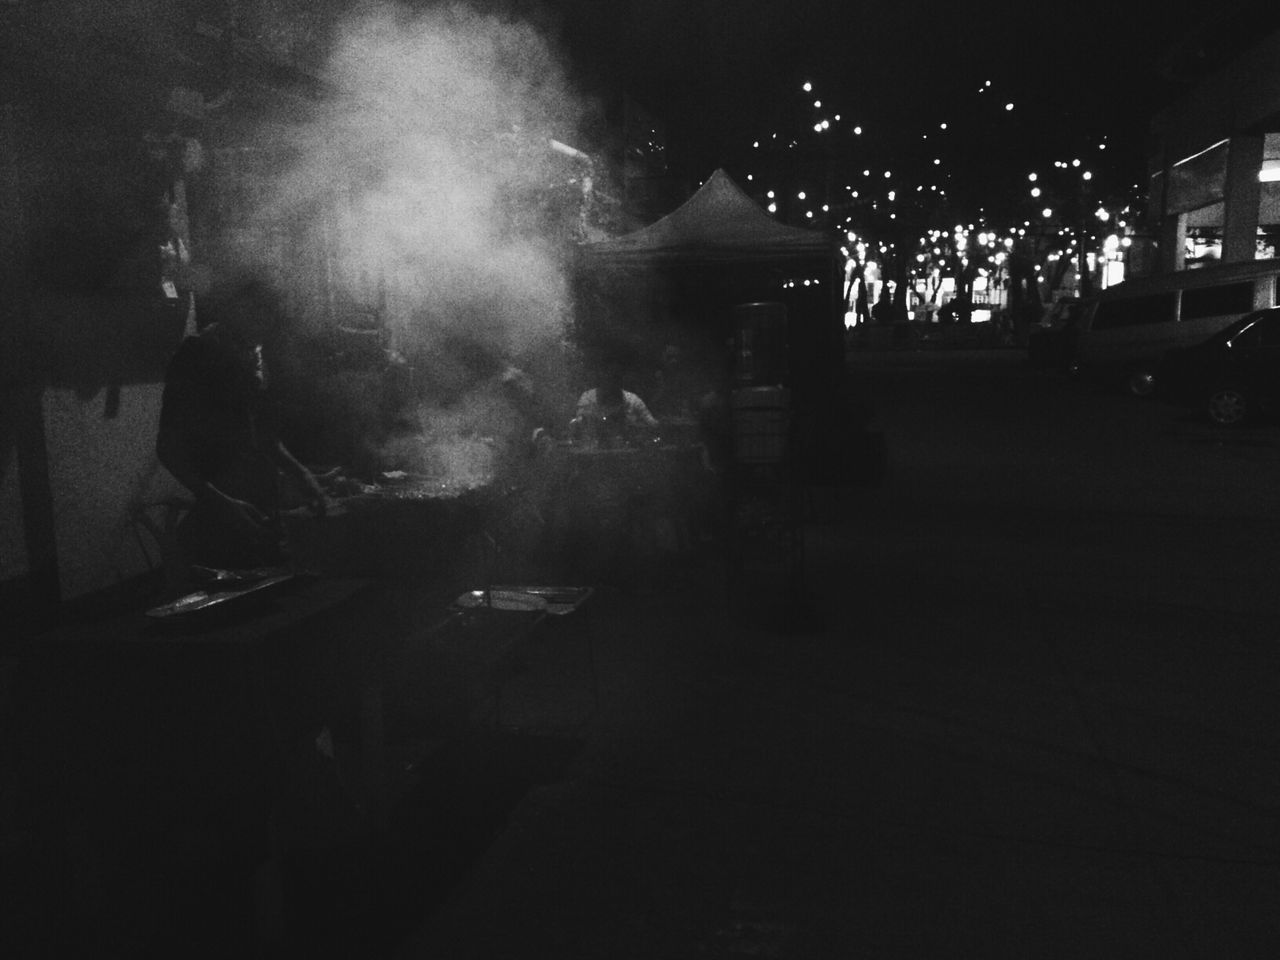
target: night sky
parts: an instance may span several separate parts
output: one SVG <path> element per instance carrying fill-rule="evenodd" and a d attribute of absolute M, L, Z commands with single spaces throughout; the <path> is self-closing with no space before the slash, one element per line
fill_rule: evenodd
<path fill-rule="evenodd" d="M 878 203 L 878 215 L 938 219 L 1006 228 L 1041 218 L 1049 207 L 1076 223 L 1098 203 L 1116 211 L 1142 202 L 1152 117 L 1222 56 L 1280 22 L 1276 0 L 1224 0 L 1197 14 L 1159 0 L 1084 0 L 1055 4 L 1002 0 L 949 4 L 909 0 L 886 4 L 833 0 L 406 0 L 393 4 L 346 0 L 176 0 L 176 21 L 233 22 L 238 33 L 276 50 L 276 39 L 308 39 L 283 46 L 302 63 L 321 68 L 328 48 L 358 13 L 374 10 L 403 19 L 404 38 L 388 33 L 391 48 L 403 48 L 415 34 L 414 17 L 437 23 L 443 10 L 464 11 L 456 20 L 497 23 L 516 38 L 529 20 L 542 36 L 503 59 L 503 65 L 542 106 L 538 133 L 565 139 L 616 165 L 618 124 L 616 102 L 625 92 L 664 125 L 672 181 L 655 188 L 649 218 L 722 166 L 759 201 L 775 187 L 795 204 L 802 190 L 818 204 L 775 211 L 781 219 L 819 226 L 875 227 L 875 217 L 852 207 Z M 134 42 L 140 25 L 153 23 L 158 0 L 124 0 L 105 6 L 86 0 L 57 0 L 67 22 L 103 21 Z M 429 79 L 450 56 L 423 55 L 432 67 L 409 62 L 407 76 Z M 467 126 L 485 129 L 484 102 L 472 97 Z M 1032 174 L 1042 178 L 1043 200 L 1028 188 Z M 554 70 L 538 61 L 546 37 Z M 339 81 L 357 87 L 376 70 Z M 80 32 L 60 30 L 50 14 L 49 36 Z M 76 55 L 66 61 L 91 67 L 94 59 Z M 93 41 L 91 50 L 113 50 L 116 44 Z M 815 136 L 814 124 L 829 121 L 832 128 Z"/>
<path fill-rule="evenodd" d="M 921 134 L 947 121 L 951 139 L 948 169 L 976 190 L 995 186 L 993 165 L 1022 171 L 1108 138 L 1117 179 L 1132 179 L 1141 172 L 1148 121 L 1179 86 L 1160 69 L 1172 44 L 1205 25 L 1164 3 L 1091 0 L 1052 4 L 996 0 L 958 4 L 913 1 L 879 4 L 829 0 L 558 0 L 563 31 L 578 72 L 587 86 L 606 77 L 625 86 L 667 123 L 673 158 L 695 179 L 722 165 L 743 169 L 744 151 L 803 112 L 800 85 L 808 80 L 832 108 L 867 128 L 862 148 L 882 160 L 918 151 Z M 1016 106 L 1006 117 L 1000 111 L 1008 101 Z"/>

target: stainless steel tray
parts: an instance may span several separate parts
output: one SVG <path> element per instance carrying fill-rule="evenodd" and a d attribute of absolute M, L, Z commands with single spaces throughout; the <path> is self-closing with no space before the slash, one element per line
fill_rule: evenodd
<path fill-rule="evenodd" d="M 495 585 L 490 587 L 468 591 L 454 600 L 453 606 L 462 609 L 488 608 L 512 611 L 543 612 L 553 615 L 565 615 L 579 609 L 594 592 L 594 588 L 590 587 L 547 585 Z"/>

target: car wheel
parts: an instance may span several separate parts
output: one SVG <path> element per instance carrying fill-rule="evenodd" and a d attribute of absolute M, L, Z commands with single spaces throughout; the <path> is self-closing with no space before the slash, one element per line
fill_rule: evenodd
<path fill-rule="evenodd" d="M 1126 390 L 1130 395 L 1138 397 L 1149 397 L 1155 392 L 1156 380 L 1153 370 L 1143 367 L 1138 367 L 1130 370 L 1126 375 L 1125 386 Z"/>
<path fill-rule="evenodd" d="M 1210 420 L 1219 426 L 1233 426 L 1245 422 L 1249 417 L 1251 404 L 1245 392 L 1237 387 L 1228 385 L 1214 389 L 1209 395 L 1206 409 Z"/>

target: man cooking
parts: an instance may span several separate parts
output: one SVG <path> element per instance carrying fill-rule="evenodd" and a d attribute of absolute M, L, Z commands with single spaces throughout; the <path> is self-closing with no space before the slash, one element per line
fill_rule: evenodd
<path fill-rule="evenodd" d="M 158 459 L 195 498 L 194 506 L 178 526 L 178 539 L 188 563 L 231 569 L 278 565 L 286 559 L 284 530 L 280 515 L 280 475 L 294 483 L 316 515 L 323 515 L 328 500 L 312 473 L 291 454 L 280 438 L 275 408 L 270 399 L 264 342 L 281 316 L 276 295 L 263 283 L 251 279 L 213 307 L 214 321 L 184 340 L 170 362 L 166 375 L 157 443 Z"/>
<path fill-rule="evenodd" d="M 572 426 L 576 440 L 580 435 L 585 439 L 608 445 L 614 443 L 625 444 L 644 435 L 657 433 L 658 422 L 638 395 L 621 387 L 625 369 L 619 361 L 609 360 L 601 368 L 597 386 L 582 393 L 578 400 L 576 414 Z"/>

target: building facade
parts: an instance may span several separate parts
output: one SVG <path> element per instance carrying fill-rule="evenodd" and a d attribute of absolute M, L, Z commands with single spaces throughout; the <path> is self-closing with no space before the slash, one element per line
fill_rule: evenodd
<path fill-rule="evenodd" d="M 1280 31 L 1251 40 L 1238 53 L 1201 78 L 1177 101 L 1158 114 L 1151 124 L 1152 146 L 1149 163 L 1149 212 L 1159 231 L 1152 270 L 1163 272 L 1192 268 L 1207 262 L 1237 262 L 1276 257 L 1280 234 Z"/>

